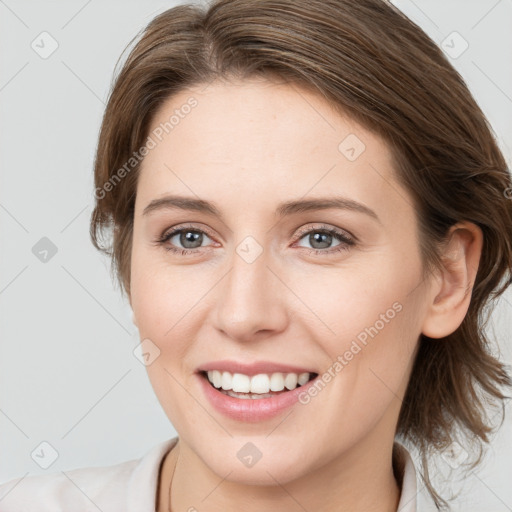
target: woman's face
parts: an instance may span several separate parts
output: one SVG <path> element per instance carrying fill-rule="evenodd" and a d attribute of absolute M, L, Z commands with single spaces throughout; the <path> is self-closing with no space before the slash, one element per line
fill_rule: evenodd
<path fill-rule="evenodd" d="M 282 484 L 328 464 L 374 456 L 377 450 L 389 450 L 426 310 L 426 283 L 422 278 L 415 211 L 409 194 L 395 180 L 388 148 L 380 138 L 332 110 L 322 98 L 297 86 L 252 80 L 190 88 L 168 99 L 154 118 L 150 135 L 154 141 L 143 163 L 137 189 L 131 267 L 131 303 L 141 339 L 151 348 L 147 369 L 153 387 L 164 410 L 195 461 L 232 481 L 251 483 L 273 482 L 268 473 Z M 283 387 L 278 372 L 292 389 L 295 378 L 286 374 L 316 373 L 319 377 L 294 391 L 287 390 L 268 398 L 234 398 L 213 387 L 200 370 L 219 370 L 217 385 L 262 392 L 271 384 Z M 221 370 L 242 374 L 231 381 Z"/>

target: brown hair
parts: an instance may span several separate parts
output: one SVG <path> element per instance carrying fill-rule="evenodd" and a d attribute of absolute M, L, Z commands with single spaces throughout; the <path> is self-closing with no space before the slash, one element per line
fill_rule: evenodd
<path fill-rule="evenodd" d="M 421 334 L 414 367 L 398 421 L 397 434 L 417 448 L 421 455 L 423 477 L 438 506 L 446 504 L 429 481 L 427 455 L 444 449 L 457 438 L 460 443 L 476 441 L 481 456 L 482 442 L 488 442 L 493 428 L 486 404 L 504 405 L 502 387 L 512 385 L 504 366 L 492 355 L 485 329 L 491 310 L 485 309 L 508 287 L 512 265 L 512 224 L 511 177 L 488 122 L 462 79 L 433 41 L 398 9 L 382 0 L 217 0 L 206 7 L 183 5 L 167 10 L 150 21 L 117 76 L 104 114 L 95 161 L 96 204 L 91 219 L 90 233 L 95 246 L 112 257 L 112 268 L 124 292 L 130 293 L 130 258 L 134 209 L 139 161 L 128 170 L 125 165 L 144 144 L 154 115 L 165 99 L 186 87 L 220 79 L 256 76 L 273 77 L 313 89 L 341 112 L 382 137 L 392 150 L 398 179 L 411 194 L 418 216 L 420 245 L 426 275 L 442 265 L 440 249 L 450 226 L 465 219 L 479 225 L 484 237 L 482 253 L 467 315 L 458 329 L 444 339 L 430 339 Z"/>

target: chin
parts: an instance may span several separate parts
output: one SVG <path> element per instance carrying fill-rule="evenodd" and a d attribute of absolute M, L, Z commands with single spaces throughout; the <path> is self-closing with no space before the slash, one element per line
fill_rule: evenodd
<path fill-rule="evenodd" d="M 220 478 L 233 483 L 262 486 L 275 486 L 277 482 L 284 484 L 307 474 L 311 469 L 300 447 L 304 443 L 288 439 L 288 446 L 284 447 L 280 438 L 276 436 L 275 440 L 265 439 L 268 431 L 260 437 L 255 435 L 251 436 L 238 436 L 231 438 L 225 438 L 218 443 L 210 436 L 205 436 L 199 441 L 192 448 L 207 467 Z M 212 444 L 216 445 L 212 449 Z"/>

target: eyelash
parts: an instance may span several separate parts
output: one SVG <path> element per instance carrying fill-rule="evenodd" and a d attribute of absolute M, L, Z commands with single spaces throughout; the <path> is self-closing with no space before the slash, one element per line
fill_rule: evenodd
<path fill-rule="evenodd" d="M 300 241 L 305 235 L 312 233 L 318 233 L 329 234 L 338 239 L 341 243 L 333 248 L 327 249 L 310 249 L 306 247 L 300 247 L 309 251 L 309 254 L 320 255 L 331 255 L 346 251 L 356 243 L 354 239 L 349 237 L 343 232 L 331 227 L 322 225 L 323 226 L 312 228 L 307 228 L 300 230 L 296 238 L 296 242 Z M 166 250 L 184 256 L 195 254 L 202 248 L 190 249 L 180 249 L 167 244 L 170 239 L 177 234 L 184 232 L 192 232 L 206 234 L 209 238 L 213 238 L 208 232 L 193 226 L 186 225 L 177 227 L 163 233 L 156 241 L 157 244 L 162 246 Z"/>

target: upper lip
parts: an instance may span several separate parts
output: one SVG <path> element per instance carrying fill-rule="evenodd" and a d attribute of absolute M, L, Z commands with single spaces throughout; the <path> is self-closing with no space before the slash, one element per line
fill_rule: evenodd
<path fill-rule="evenodd" d="M 302 367 L 267 361 L 259 361 L 248 363 L 226 360 L 220 360 L 218 361 L 212 361 L 199 366 L 197 370 L 199 372 L 206 372 L 211 370 L 226 371 L 233 373 L 238 373 L 253 376 L 259 374 L 271 374 L 276 372 L 287 373 L 295 373 L 299 374 L 304 373 L 316 373 L 310 369 Z"/>

